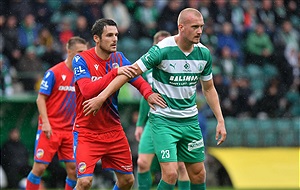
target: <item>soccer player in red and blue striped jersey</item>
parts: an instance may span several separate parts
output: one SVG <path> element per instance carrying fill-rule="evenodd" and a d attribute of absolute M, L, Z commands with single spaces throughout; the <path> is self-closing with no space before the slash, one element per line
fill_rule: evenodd
<path fill-rule="evenodd" d="M 117 52 L 118 31 L 116 23 L 112 20 L 108 19 L 98 19 L 92 27 L 92 33 L 96 46 L 75 56 L 73 60 L 73 67 L 75 78 L 76 104 L 76 119 L 74 125 L 74 147 L 78 179 L 77 181 L 76 190 L 85 190 L 91 187 L 95 165 L 101 159 L 103 169 L 112 170 L 115 172 L 117 179 L 114 189 L 116 190 L 121 189 L 126 190 L 131 188 L 134 182 L 131 151 L 125 134 L 122 127 L 118 110 L 118 99 L 117 101 L 118 92 L 111 95 L 100 109 L 92 115 L 86 116 L 84 112 L 83 102 L 98 95 L 116 76 L 122 74 L 131 78 L 130 83 L 140 91 L 144 98 L 149 100 L 149 102 L 158 104 L 164 100 L 157 94 L 152 92 L 151 86 L 141 77 L 133 78 L 135 74 L 135 69 L 131 67 L 131 63 L 127 59 L 121 52 Z"/>
<path fill-rule="evenodd" d="M 76 105 L 75 102 L 76 97 L 74 83 L 74 74 L 72 70 L 72 58 L 78 53 L 87 50 L 87 42 L 83 39 L 79 37 L 72 37 L 67 44 L 67 50 L 68 56 L 66 60 L 55 65 L 46 72 L 40 86 L 40 88 L 37 100 L 37 105 L 39 112 L 39 121 L 35 145 L 34 160 L 33 167 L 27 178 L 26 190 L 38 190 L 40 185 L 41 177 L 54 156 L 57 152 L 59 160 L 65 162 L 67 174 L 65 190 L 72 190 L 76 184 L 76 170 L 75 161 L 73 153 L 73 137 L 72 130 L 75 117 L 75 109 Z"/>

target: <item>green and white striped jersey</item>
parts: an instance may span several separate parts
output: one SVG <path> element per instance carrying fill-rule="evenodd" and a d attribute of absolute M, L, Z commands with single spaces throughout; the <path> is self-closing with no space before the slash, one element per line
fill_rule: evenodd
<path fill-rule="evenodd" d="M 155 110 L 151 109 L 151 113 L 170 118 L 186 118 L 194 116 L 198 113 L 196 102 L 196 86 L 199 80 L 207 81 L 212 79 L 212 58 L 209 49 L 200 43 L 194 45 L 194 50 L 190 53 L 185 53 L 180 50 L 175 41 L 174 35 L 163 40 L 156 45 L 152 46 L 152 48 L 137 61 L 137 63 L 143 72 L 144 72 L 152 68 L 153 82 L 152 86 L 154 91 L 159 93 L 162 95 L 168 106 L 167 108 L 161 108 L 157 105 Z"/>

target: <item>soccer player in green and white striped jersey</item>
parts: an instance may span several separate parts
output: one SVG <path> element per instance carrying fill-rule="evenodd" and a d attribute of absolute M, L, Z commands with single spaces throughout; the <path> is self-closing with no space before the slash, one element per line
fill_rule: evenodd
<path fill-rule="evenodd" d="M 137 170 L 138 190 L 150 190 L 153 182 L 151 172 L 154 167 L 158 161 L 155 155 L 154 146 L 152 141 L 150 124 L 148 120 L 148 116 L 150 108 L 146 100 L 143 97 L 140 101 L 140 105 L 138 119 L 136 125 L 135 136 L 137 141 L 139 141 L 138 156 L 137 164 L 138 168 Z M 188 175 L 185 166 L 183 162 L 178 162 L 178 180 L 177 182 L 178 190 L 183 190 L 190 189 L 190 183 Z M 161 30 L 156 33 L 153 38 L 153 44 L 156 44 L 165 38 L 171 36 L 169 32 Z M 153 79 L 152 76 L 152 68 L 143 73 L 143 78 L 152 86 Z"/>
<path fill-rule="evenodd" d="M 192 190 L 202 190 L 206 189 L 205 181 L 206 175 L 204 164 L 205 155 L 204 152 L 204 144 L 197 116 L 198 112 L 196 104 L 196 84 L 200 81 L 204 95 L 217 120 L 216 133 L 217 146 L 226 140 L 226 130 L 217 92 L 214 86 L 212 75 L 212 59 L 209 49 L 199 42 L 203 30 L 204 24 L 203 16 L 198 10 L 191 8 L 186 8 L 179 13 L 178 20 L 178 34 L 167 38 L 155 45 L 132 66 L 136 68 L 137 76 L 152 68 L 153 70 L 153 90 L 161 95 L 167 104 L 167 107 L 159 107 L 163 104 L 157 97 L 153 98 L 148 98 L 148 102 L 151 108 L 149 118 L 155 151 L 161 166 L 162 174 L 162 178 L 156 189 L 163 190 L 173 190 L 178 176 L 177 169 L 177 161 L 184 162 L 191 182 L 190 186 Z M 124 75 L 119 75 L 96 97 L 84 102 L 84 113 L 89 114 L 97 111 L 106 99 L 110 95 L 122 86 L 129 79 Z M 157 105 L 152 104 L 156 102 Z"/>

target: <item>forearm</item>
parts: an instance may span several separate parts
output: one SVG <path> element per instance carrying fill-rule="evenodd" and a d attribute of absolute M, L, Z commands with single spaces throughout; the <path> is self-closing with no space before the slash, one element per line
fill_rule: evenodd
<path fill-rule="evenodd" d="M 224 120 L 221 109 L 217 92 L 215 88 L 213 86 L 211 89 L 204 91 L 203 92 L 208 104 L 213 112 L 218 122 L 224 122 Z"/>
<path fill-rule="evenodd" d="M 116 78 L 112 80 L 112 82 L 97 96 L 103 98 L 105 100 L 115 92 L 122 87 L 125 83 L 129 81 L 129 78 L 127 76 L 123 75 L 119 75 L 115 77 Z"/>
<path fill-rule="evenodd" d="M 126 75 L 121 74 L 116 77 L 98 96 L 101 96 L 101 98 L 105 98 L 106 99 L 115 92 L 119 89 L 127 82 L 131 79 L 126 76 Z M 141 75 L 142 73 L 141 69 L 140 69 L 136 63 L 132 65 L 132 66 L 136 67 L 136 70 L 135 77 Z"/>
<path fill-rule="evenodd" d="M 109 85 L 109 84 L 117 75 L 117 69 L 114 69 L 108 73 L 98 80 L 93 82 L 89 79 L 88 78 L 84 78 L 77 81 L 78 85 L 83 96 L 87 99 L 89 99 L 96 96 Z"/>
<path fill-rule="evenodd" d="M 40 97 L 39 96 L 41 95 L 39 95 L 36 101 L 36 102 L 40 116 L 42 120 L 42 123 L 49 123 L 49 121 L 47 113 L 46 101 Z"/>

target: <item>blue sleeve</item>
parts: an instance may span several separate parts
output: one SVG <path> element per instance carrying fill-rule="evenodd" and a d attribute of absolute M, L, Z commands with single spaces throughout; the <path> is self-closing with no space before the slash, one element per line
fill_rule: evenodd
<path fill-rule="evenodd" d="M 53 72 L 54 71 L 48 70 L 45 74 L 41 83 L 39 93 L 44 94 L 49 96 L 50 95 L 51 95 L 52 90 L 55 84 L 55 76 Z"/>
<path fill-rule="evenodd" d="M 72 63 L 73 70 L 74 72 L 75 82 L 80 79 L 83 78 L 91 78 L 91 75 L 88 69 L 86 62 L 80 55 L 77 55 L 73 58 Z"/>
<path fill-rule="evenodd" d="M 118 52 L 121 54 L 122 58 L 122 64 L 123 62 L 122 66 L 126 66 L 131 65 L 131 63 L 125 56 L 122 52 Z M 135 79 L 136 81 L 139 76 L 138 76 L 134 78 L 129 81 L 129 83 L 131 83 L 135 81 Z"/>

